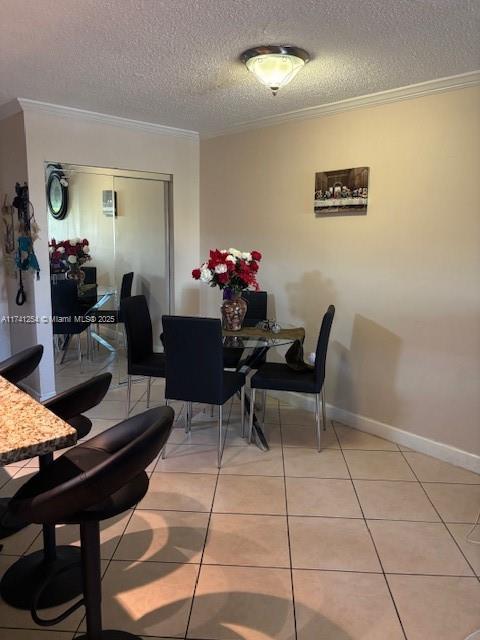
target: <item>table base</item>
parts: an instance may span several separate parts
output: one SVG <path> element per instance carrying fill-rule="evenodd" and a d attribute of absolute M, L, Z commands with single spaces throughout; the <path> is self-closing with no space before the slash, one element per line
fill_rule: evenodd
<path fill-rule="evenodd" d="M 58 546 L 56 550 L 56 559 L 46 562 L 43 550 L 35 552 L 23 557 L 13 564 L 4 575 L 0 583 L 0 594 L 4 601 L 11 606 L 19 609 L 30 610 L 34 596 L 49 572 L 55 573 L 60 572 L 58 576 L 52 577 L 37 606 L 38 610 L 64 604 L 77 597 L 82 593 L 82 579 L 80 561 L 80 548 L 73 546 Z M 70 565 L 75 565 L 70 570 L 66 568 Z"/>

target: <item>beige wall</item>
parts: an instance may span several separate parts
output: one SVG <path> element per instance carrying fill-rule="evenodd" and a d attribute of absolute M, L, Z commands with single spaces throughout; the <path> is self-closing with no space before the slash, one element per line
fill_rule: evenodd
<path fill-rule="evenodd" d="M 480 165 L 479 88 L 474 88 L 205 140 L 201 145 L 201 254 L 210 248 L 235 246 L 244 250 L 257 249 L 265 254 L 258 280 L 271 293 L 270 314 L 281 321 L 305 325 L 308 335 L 308 350 L 313 349 L 321 317 L 329 302 L 337 307 L 328 361 L 327 400 L 340 408 L 473 453 L 480 453 L 480 224 L 478 190 Z M 314 219 L 312 203 L 315 171 L 370 166 L 369 205 L 367 217 Z M 216 314 L 220 300 L 217 290 L 202 289 L 202 312 Z"/>
<path fill-rule="evenodd" d="M 11 206 L 15 193 L 15 182 L 22 183 L 27 180 L 27 164 L 23 114 L 18 113 L 0 121 L 0 191 L 1 205 L 3 205 L 5 194 L 7 198 L 7 204 Z M 18 287 L 18 282 L 15 278 L 14 256 L 5 256 L 3 250 L 3 228 L 0 236 L 2 240 L 0 247 L 0 316 L 32 314 L 34 308 L 33 287 L 33 280 L 34 276 L 30 273 L 24 274 L 23 280 L 27 298 L 26 303 L 20 307 L 15 304 L 15 299 Z M 17 324 L 11 327 L 7 324 L 0 322 L 0 360 L 24 347 L 35 343 L 35 328 L 29 324 Z M 14 215 L 14 222 L 17 223 L 16 209 Z"/>
<path fill-rule="evenodd" d="M 175 308 L 178 313 L 196 313 L 198 309 L 198 295 L 190 279 L 191 263 L 198 261 L 199 215 L 199 145 L 196 136 L 153 131 L 107 123 L 69 115 L 59 115 L 28 108 L 24 112 L 30 194 L 42 232 L 35 248 L 43 272 L 48 274 L 48 232 L 44 174 L 44 162 L 48 161 L 155 172 L 173 175 L 174 274 Z M 41 367 L 41 395 L 45 397 L 54 392 L 51 328 L 47 323 L 36 327 L 38 341 L 44 344 L 46 351 Z M 35 286 L 36 314 L 49 315 L 51 310 L 48 278 L 42 278 Z"/>

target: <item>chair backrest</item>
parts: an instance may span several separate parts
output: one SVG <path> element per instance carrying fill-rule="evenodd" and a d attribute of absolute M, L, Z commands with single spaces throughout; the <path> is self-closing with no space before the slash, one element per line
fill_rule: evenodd
<path fill-rule="evenodd" d="M 127 355 L 128 365 L 139 362 L 146 357 L 153 353 L 153 333 L 152 324 L 147 302 L 145 296 L 141 295 L 125 298 L 121 302 L 121 312 L 125 327 L 127 338 Z"/>
<path fill-rule="evenodd" d="M 0 375 L 13 384 L 16 384 L 30 375 L 36 369 L 40 362 L 43 354 L 43 345 L 36 345 L 17 353 L 0 363 Z"/>
<path fill-rule="evenodd" d="M 132 286 L 134 274 L 132 271 L 123 275 L 122 278 L 121 288 L 120 295 L 120 300 L 123 300 L 125 298 L 131 297 Z"/>
<path fill-rule="evenodd" d="M 97 268 L 93 266 L 87 267 L 82 265 L 82 269 L 85 275 L 84 281 L 84 284 L 97 284 Z"/>
<path fill-rule="evenodd" d="M 323 385 L 325 377 L 325 373 L 326 359 L 331 328 L 335 313 L 335 307 L 330 304 L 327 310 L 323 317 L 318 339 L 316 350 L 315 365 L 315 382 L 318 392 L 320 391 Z"/>
<path fill-rule="evenodd" d="M 244 322 L 244 326 L 254 326 L 259 322 L 267 319 L 267 291 L 247 291 L 249 290 L 242 292 L 242 297 L 247 303 L 247 310 Z"/>
<path fill-rule="evenodd" d="M 9 504 L 9 509 L 27 522 L 47 523 L 62 522 L 79 512 L 102 503 L 120 489 L 142 473 L 156 457 L 168 439 L 172 427 L 175 414 L 171 408 L 162 406 L 154 408 L 125 420 L 91 439 L 75 447 L 49 464 L 39 482 L 37 478 L 27 482 L 15 495 Z"/>
<path fill-rule="evenodd" d="M 58 394 L 44 403 L 44 406 L 65 421 L 78 416 L 96 406 L 102 401 L 108 390 L 112 379 L 112 374 L 108 372 L 98 375 L 69 389 Z"/>
<path fill-rule="evenodd" d="M 75 316 L 79 317 L 83 316 L 84 312 L 79 300 L 77 283 L 73 280 L 61 280 L 51 286 L 52 310 L 53 316 L 59 319 L 62 317 L 63 321 L 53 321 L 53 328 L 54 334 L 73 334 L 80 333 L 87 328 L 88 323 L 74 322 Z"/>
<path fill-rule="evenodd" d="M 165 395 L 167 399 L 197 402 L 212 404 L 220 404 L 223 400 L 223 354 L 221 321 L 217 319 L 165 315 L 162 319 L 166 360 L 166 382 Z"/>

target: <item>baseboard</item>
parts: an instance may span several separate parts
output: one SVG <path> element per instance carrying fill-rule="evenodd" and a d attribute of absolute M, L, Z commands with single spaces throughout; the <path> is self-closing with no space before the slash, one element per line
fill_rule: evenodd
<path fill-rule="evenodd" d="M 480 456 L 468 452 L 454 447 L 404 430 L 358 414 L 353 413 L 327 403 L 327 415 L 329 419 L 338 421 L 346 425 L 389 440 L 397 444 L 410 448 L 415 451 L 429 455 L 438 459 L 480 474 Z M 290 404 L 314 412 L 314 397 L 298 393 L 272 392 L 268 394 Z"/>

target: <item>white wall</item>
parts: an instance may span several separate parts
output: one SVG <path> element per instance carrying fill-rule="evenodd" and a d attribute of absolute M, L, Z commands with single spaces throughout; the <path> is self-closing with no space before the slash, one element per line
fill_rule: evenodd
<path fill-rule="evenodd" d="M 173 175 L 173 204 L 174 243 L 173 252 L 174 280 L 174 304 L 176 312 L 195 314 L 198 309 L 198 297 L 190 279 L 191 268 L 199 259 L 198 243 L 199 235 L 199 143 L 195 134 L 168 132 L 160 128 L 123 125 L 117 119 L 110 122 L 106 119 L 99 121 L 76 114 L 51 113 L 32 107 L 26 107 L 24 114 L 30 196 L 37 213 L 37 218 L 42 230 L 40 240 L 35 247 L 43 272 L 48 274 L 48 232 L 45 190 L 44 161 L 49 161 L 156 172 Z M 46 352 L 42 361 L 40 394 L 44 397 L 54 392 L 53 352 L 50 325 L 40 324 L 36 327 L 38 340 L 45 346 Z M 48 277 L 43 277 L 35 286 L 36 313 L 42 315 L 49 315 L 51 309 Z"/>
<path fill-rule="evenodd" d="M 480 224 L 478 192 L 480 169 L 480 89 L 472 88 L 209 139 L 201 144 L 201 257 L 211 248 L 235 246 L 244 250 L 258 249 L 265 254 L 258 280 L 271 294 L 270 314 L 282 321 L 306 326 L 309 351 L 314 346 L 322 314 L 330 302 L 337 307 L 328 361 L 327 400 L 341 409 L 473 453 L 480 454 Z M 370 166 L 368 215 L 317 220 L 312 212 L 315 171 Z M 204 287 L 202 311 L 218 314 L 219 292 Z"/>

